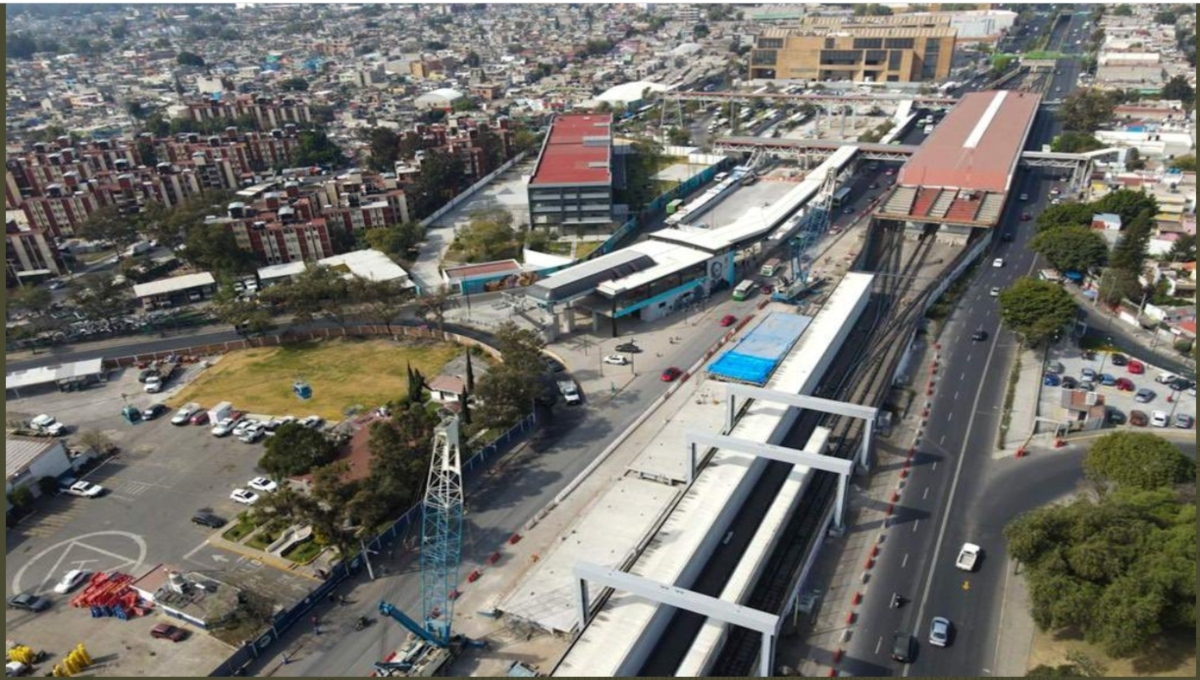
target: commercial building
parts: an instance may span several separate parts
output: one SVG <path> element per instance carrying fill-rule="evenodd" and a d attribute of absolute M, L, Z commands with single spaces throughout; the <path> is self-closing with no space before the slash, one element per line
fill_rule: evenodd
<path fill-rule="evenodd" d="M 593 227 L 611 224 L 613 184 L 611 114 L 589 114 L 562 114 L 555 118 L 543 144 L 537 164 L 527 190 L 532 224 Z"/>
<path fill-rule="evenodd" d="M 14 436 L 9 434 L 6 438 L 5 447 L 6 473 L 6 496 L 10 496 L 15 489 L 25 487 L 36 497 L 40 492 L 37 480 L 43 477 L 57 477 L 72 468 L 63 440 L 56 439 Z M 12 510 L 10 501 L 5 510 Z"/>
<path fill-rule="evenodd" d="M 197 302 L 212 296 L 216 290 L 216 281 L 210 272 L 200 272 L 134 285 L 134 297 L 148 310 L 163 307 L 169 307 L 190 302 Z"/>
<path fill-rule="evenodd" d="M 950 75 L 956 31 L 947 24 L 924 27 L 886 27 L 858 26 L 834 28 L 816 25 L 806 25 L 795 28 L 766 28 L 756 39 L 750 55 L 749 78 L 754 79 L 797 79 L 827 81 L 848 80 L 858 82 L 910 82 L 943 80 Z"/>

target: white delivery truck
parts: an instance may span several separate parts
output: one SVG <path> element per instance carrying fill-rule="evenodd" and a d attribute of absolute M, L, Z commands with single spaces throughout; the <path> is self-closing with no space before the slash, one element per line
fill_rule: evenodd
<path fill-rule="evenodd" d="M 209 422 L 214 425 L 227 417 L 234 410 L 232 402 L 221 402 L 213 408 L 208 411 Z"/>

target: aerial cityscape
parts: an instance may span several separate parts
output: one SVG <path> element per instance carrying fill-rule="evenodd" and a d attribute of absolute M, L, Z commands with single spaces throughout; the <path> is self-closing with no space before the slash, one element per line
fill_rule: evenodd
<path fill-rule="evenodd" d="M 7 676 L 564 677 L 678 676 L 1196 677 L 1196 6 L 1170 3 L 299 3 L 17 4 L 6 7 L 6 672 Z"/>

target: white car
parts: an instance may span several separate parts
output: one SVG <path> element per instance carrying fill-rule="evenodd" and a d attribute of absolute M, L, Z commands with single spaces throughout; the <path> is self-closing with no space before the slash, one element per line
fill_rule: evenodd
<path fill-rule="evenodd" d="M 1151 426 L 1164 428 L 1168 426 L 1169 422 L 1169 418 L 1166 412 L 1157 410 L 1152 412 L 1150 420 Z"/>
<path fill-rule="evenodd" d="M 254 419 L 246 419 L 237 424 L 232 431 L 232 434 L 236 437 L 240 437 L 249 431 L 258 427 L 260 423 Z"/>
<path fill-rule="evenodd" d="M 299 421 L 299 424 L 305 427 L 313 429 L 319 429 L 324 422 L 322 418 L 316 415 L 311 415 Z"/>
<path fill-rule="evenodd" d="M 77 481 L 69 486 L 66 490 L 68 494 L 82 497 L 93 498 L 97 497 L 103 494 L 104 490 L 102 486 L 85 481 Z"/>
<path fill-rule="evenodd" d="M 58 594 L 64 594 L 69 592 L 74 589 L 87 578 L 89 572 L 81 569 L 73 569 L 66 572 L 60 581 L 54 586 L 53 591 Z"/>
<path fill-rule="evenodd" d="M 990 296 L 994 297 L 998 297 L 998 296 L 1001 292 L 999 287 L 992 287 L 990 290 Z"/>
<path fill-rule="evenodd" d="M 257 494 L 242 488 L 237 488 L 230 494 L 230 498 L 237 503 L 248 505 L 252 505 L 256 503 L 259 498 Z"/>
<path fill-rule="evenodd" d="M 161 376 L 151 376 L 147 378 L 144 387 L 144 391 L 148 393 L 157 393 L 161 391 L 163 387 L 163 382 Z"/>
<path fill-rule="evenodd" d="M 275 492 L 278 488 L 277 483 L 270 479 L 265 477 L 260 476 L 252 479 L 247 483 L 249 487 L 257 491 L 268 493 Z"/>
<path fill-rule="evenodd" d="M 624 366 L 628 364 L 629 360 L 626 356 L 619 354 L 614 354 L 603 357 L 603 363 L 607 364 Z"/>
<path fill-rule="evenodd" d="M 266 429 L 264 425 L 260 424 L 257 424 L 243 431 L 242 434 L 237 437 L 239 441 L 249 444 L 252 444 L 256 442 L 266 434 Z"/>
<path fill-rule="evenodd" d="M 1002 268 L 1005 264 L 1003 258 L 994 258 L 992 265 L 994 268 Z"/>
<path fill-rule="evenodd" d="M 227 436 L 232 433 L 239 421 L 232 418 L 224 418 L 217 423 L 211 430 L 212 434 L 217 437 L 222 437 Z"/>
<path fill-rule="evenodd" d="M 187 425 L 190 421 L 191 417 L 200 411 L 200 405 L 194 402 L 192 402 L 185 405 L 178 410 L 172 418 L 170 422 L 175 425 Z"/>

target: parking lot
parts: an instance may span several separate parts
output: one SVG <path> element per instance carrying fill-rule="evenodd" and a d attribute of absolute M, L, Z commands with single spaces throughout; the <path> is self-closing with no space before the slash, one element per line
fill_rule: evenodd
<path fill-rule="evenodd" d="M 1123 355 L 1119 355 L 1115 366 L 1112 353 L 1096 351 L 1090 359 L 1079 348 L 1056 346 L 1049 350 L 1045 372 L 1057 374 L 1059 378 L 1048 381 L 1057 385 L 1047 384 L 1044 376 L 1041 392 L 1039 413 L 1043 417 L 1056 420 L 1066 420 L 1067 412 L 1061 403 L 1063 388 L 1061 382 L 1066 382 L 1068 390 L 1072 385 L 1085 388 L 1085 369 L 1090 369 L 1097 376 L 1092 382 L 1094 392 L 1103 396 L 1105 405 L 1119 414 L 1105 427 L 1138 427 L 1129 423 L 1130 413 L 1136 409 L 1150 417 L 1156 410 L 1165 413 L 1170 421 L 1167 429 L 1176 429 L 1175 416 L 1180 413 L 1188 415 L 1192 423 L 1187 430 L 1195 427 L 1196 399 L 1186 391 L 1173 391 L 1170 386 L 1155 381 L 1164 371 L 1151 365 L 1142 365 L 1139 373 L 1136 359 L 1121 366 Z M 1148 389 L 1152 394 L 1148 400 L 1141 402 L 1136 401 L 1138 390 Z M 1112 381 L 1121 385 L 1103 385 L 1102 375 L 1110 376 Z M 1058 367 L 1055 362 L 1061 363 L 1061 372 L 1052 371 Z M 1157 429 L 1147 424 L 1146 428 Z"/>
<path fill-rule="evenodd" d="M 54 392 L 8 401 L 9 415 L 50 413 L 71 427 L 67 440 L 72 442 L 82 431 L 99 430 L 120 447 L 120 453 L 85 475 L 86 480 L 104 486 L 108 493 L 96 499 L 61 496 L 37 499 L 34 513 L 7 533 L 6 568 L 9 594 L 30 590 L 54 601 L 51 610 L 37 614 L 9 610 L 6 619 L 8 637 L 58 656 L 82 641 L 98 662 L 97 673 L 125 675 L 205 675 L 231 651 L 226 644 L 198 631 L 163 655 L 170 642 L 148 638 L 148 628 L 162 618 L 154 613 L 142 619 L 91 618 L 87 610 L 70 608 L 68 595 L 55 595 L 50 590 L 65 571 L 75 568 L 96 571 L 118 570 L 138 577 L 160 563 L 186 572 L 200 572 L 220 581 L 256 592 L 285 606 L 304 596 L 315 584 L 309 577 L 281 571 L 244 556 L 207 545 L 211 530 L 190 523 L 191 514 L 205 509 L 231 520 L 244 508 L 230 500 L 229 493 L 257 474 L 255 468 L 263 446 L 212 436 L 206 426 L 172 426 L 169 413 L 151 421 L 130 425 L 119 416 L 125 401 L 141 408 L 164 399 L 179 382 L 157 396 L 143 393 L 134 369 L 112 373 L 108 384 L 75 393 Z M 181 380 L 198 370 L 193 365 Z"/>

